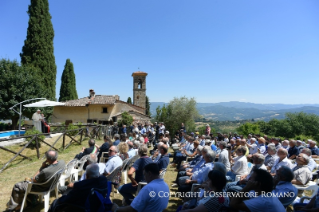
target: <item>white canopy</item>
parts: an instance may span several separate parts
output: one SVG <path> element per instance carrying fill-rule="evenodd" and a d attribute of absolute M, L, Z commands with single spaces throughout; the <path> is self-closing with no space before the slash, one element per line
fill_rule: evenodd
<path fill-rule="evenodd" d="M 57 106 L 62 106 L 66 103 L 57 102 L 48 100 L 43 100 L 41 101 L 29 104 L 24 105 L 24 107 L 42 107 Z"/>

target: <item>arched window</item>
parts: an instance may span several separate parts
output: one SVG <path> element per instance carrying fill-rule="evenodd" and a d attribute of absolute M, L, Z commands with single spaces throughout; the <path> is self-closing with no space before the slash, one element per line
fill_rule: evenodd
<path fill-rule="evenodd" d="M 142 80 L 140 78 L 138 81 L 138 86 L 137 87 L 138 89 L 142 89 Z"/>

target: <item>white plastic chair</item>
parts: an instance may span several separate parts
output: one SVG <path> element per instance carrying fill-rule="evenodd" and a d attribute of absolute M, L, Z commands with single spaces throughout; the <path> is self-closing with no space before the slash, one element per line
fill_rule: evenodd
<path fill-rule="evenodd" d="M 79 160 L 77 166 L 78 164 L 77 168 L 75 168 L 71 171 L 71 175 L 73 175 L 76 182 L 77 180 L 78 182 L 78 178 L 79 172 L 82 176 L 84 170 L 83 169 L 84 166 L 87 160 L 88 156 L 89 155 L 86 155 L 84 156 Z"/>
<path fill-rule="evenodd" d="M 60 177 L 64 170 L 62 169 L 58 171 L 53 175 L 47 181 L 43 183 L 38 183 L 28 182 L 28 186 L 25 192 L 25 193 L 21 207 L 20 212 L 22 212 L 24 207 L 25 202 L 28 194 L 35 194 L 40 196 L 39 198 L 42 203 L 43 199 L 42 199 L 44 196 L 44 212 L 47 212 L 49 208 L 50 191 L 55 190 L 55 194 L 57 199 L 58 197 L 58 184 Z M 50 182 L 51 180 L 52 182 L 48 190 L 40 192 L 31 191 L 33 185 L 44 185 Z"/>
<path fill-rule="evenodd" d="M 110 174 L 111 175 L 107 176 L 107 180 L 111 182 L 115 183 L 119 183 L 117 182 L 116 182 L 116 178 L 120 175 L 122 170 L 122 166 L 119 166 L 113 170 Z M 114 196 L 114 187 L 112 183 L 112 186 L 111 193 L 113 193 L 113 198 Z"/>
<path fill-rule="evenodd" d="M 102 152 L 100 159 L 100 162 L 105 163 L 105 160 L 109 158 L 108 152 Z"/>
<path fill-rule="evenodd" d="M 160 176 L 159 174 L 160 179 L 164 179 L 164 177 L 166 173 L 167 169 L 163 169 L 163 170 L 160 174 Z"/>
<path fill-rule="evenodd" d="M 131 162 L 132 158 L 128 158 L 124 160 L 122 165 L 122 169 L 121 171 L 124 176 L 124 184 L 127 184 L 127 173 L 129 166 L 129 165 Z"/>
<path fill-rule="evenodd" d="M 72 170 L 73 172 L 75 165 L 76 167 L 78 160 L 76 159 L 74 159 L 70 161 L 66 166 L 65 172 L 62 174 L 59 180 L 59 182 L 60 186 L 64 186 L 65 185 L 65 181 L 68 180 L 70 183 L 73 179 L 72 178 Z"/>
<path fill-rule="evenodd" d="M 303 186 L 304 185 L 297 185 L 293 184 L 298 190 L 299 192 L 299 190 L 306 191 L 304 190 L 311 191 L 312 191 L 312 195 L 311 195 L 310 199 L 316 195 L 318 191 L 318 186 L 315 182 L 311 181 L 309 183 Z M 304 191 L 302 194 L 303 198 L 305 196 Z"/>
<path fill-rule="evenodd" d="M 148 185 L 147 184 L 147 182 L 139 182 L 138 184 L 137 193 L 136 191 L 136 196 L 137 196 L 139 192 L 142 188 L 142 186 Z"/>

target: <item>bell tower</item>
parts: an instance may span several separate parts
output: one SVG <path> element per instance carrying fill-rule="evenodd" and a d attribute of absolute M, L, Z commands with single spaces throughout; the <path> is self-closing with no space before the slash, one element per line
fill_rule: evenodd
<path fill-rule="evenodd" d="M 146 77 L 148 74 L 144 72 L 139 71 L 132 73 L 133 81 L 133 104 L 140 107 L 145 108 L 146 102 Z"/>

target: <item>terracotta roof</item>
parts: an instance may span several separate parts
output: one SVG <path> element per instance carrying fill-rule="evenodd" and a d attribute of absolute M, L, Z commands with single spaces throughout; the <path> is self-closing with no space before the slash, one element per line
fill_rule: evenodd
<path fill-rule="evenodd" d="M 132 76 L 137 75 L 147 76 L 148 74 L 148 73 L 140 71 L 139 71 L 132 73 Z"/>
<path fill-rule="evenodd" d="M 112 95 L 94 95 L 96 96 L 90 99 L 87 97 L 81 98 L 76 100 L 72 100 L 66 101 L 64 106 L 86 106 L 86 104 L 115 104 L 115 103 L 118 98 L 118 96 Z"/>
<path fill-rule="evenodd" d="M 128 110 L 130 111 L 125 111 L 126 112 L 130 113 L 131 112 L 139 114 L 150 118 L 152 117 L 145 115 L 145 114 L 135 110 Z M 120 115 L 125 112 L 123 111 L 124 112 L 115 113 L 117 114 L 112 115 L 112 117 L 115 117 Z"/>
<path fill-rule="evenodd" d="M 124 104 L 128 104 L 129 106 L 141 109 L 145 109 L 145 108 L 132 104 L 130 104 L 126 102 L 119 100 L 115 101 L 117 102 L 124 103 Z"/>

